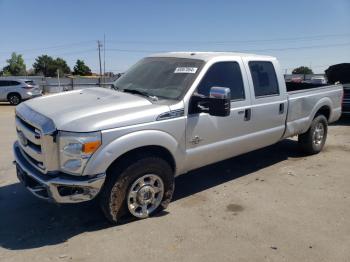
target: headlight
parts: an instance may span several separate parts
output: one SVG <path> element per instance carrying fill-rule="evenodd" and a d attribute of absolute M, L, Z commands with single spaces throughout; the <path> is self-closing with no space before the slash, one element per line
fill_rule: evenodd
<path fill-rule="evenodd" d="M 101 143 L 101 132 L 81 133 L 68 132 L 60 131 L 58 136 L 59 142 L 60 167 L 62 171 L 74 175 L 80 175 L 82 174 L 87 162 L 93 153 L 100 147 Z"/>

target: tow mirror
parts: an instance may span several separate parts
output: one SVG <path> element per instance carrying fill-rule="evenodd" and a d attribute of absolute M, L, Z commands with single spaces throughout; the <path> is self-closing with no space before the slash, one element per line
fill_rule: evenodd
<path fill-rule="evenodd" d="M 213 116 L 224 117 L 230 115 L 231 103 L 231 96 L 229 88 L 221 87 L 212 87 L 209 93 L 209 97 L 205 97 L 198 95 L 192 97 L 192 102 L 195 107 L 191 111 L 194 113 L 206 112 Z"/>
<path fill-rule="evenodd" d="M 210 89 L 209 98 L 209 114 L 215 116 L 222 116 L 220 117 L 228 116 L 230 115 L 231 103 L 231 93 L 230 88 L 220 87 L 213 87 Z"/>

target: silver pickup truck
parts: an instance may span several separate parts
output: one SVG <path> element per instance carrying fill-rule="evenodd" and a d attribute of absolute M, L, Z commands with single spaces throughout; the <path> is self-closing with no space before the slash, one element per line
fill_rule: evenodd
<path fill-rule="evenodd" d="M 301 148 L 308 154 L 315 154 L 321 151 L 326 141 L 328 123 L 338 120 L 341 114 L 342 85 L 338 85 L 288 92 L 278 61 L 275 57 L 235 53 L 179 52 L 158 54 L 142 59 L 113 84 L 116 90 L 93 88 L 62 93 L 27 101 L 16 107 L 16 125 L 18 140 L 14 144 L 14 153 L 18 179 L 37 197 L 59 203 L 75 203 L 90 200 L 97 197 L 107 219 L 114 223 L 127 216 L 145 218 L 168 206 L 173 194 L 175 177 L 197 168 L 273 144 L 285 138 L 298 135 Z"/>

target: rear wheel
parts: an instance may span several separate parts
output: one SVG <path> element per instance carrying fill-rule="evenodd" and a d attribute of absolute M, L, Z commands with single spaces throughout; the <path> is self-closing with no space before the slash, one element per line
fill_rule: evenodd
<path fill-rule="evenodd" d="M 108 175 L 100 195 L 100 205 L 104 214 L 109 221 L 115 224 L 129 217 L 142 218 L 146 218 L 166 208 L 171 200 L 174 189 L 174 179 L 173 170 L 167 162 L 161 158 L 156 156 L 140 156 L 136 159 L 130 159 L 129 163 L 113 168 Z"/>
<path fill-rule="evenodd" d="M 320 152 L 323 148 L 327 137 L 328 126 L 326 117 L 322 115 L 317 115 L 314 119 L 309 129 L 306 133 L 299 135 L 298 140 L 299 143 L 303 151 L 308 154 L 316 154 Z"/>
<path fill-rule="evenodd" d="M 11 105 L 17 105 L 21 102 L 21 98 L 20 95 L 16 94 L 9 94 L 8 96 L 8 100 Z"/>

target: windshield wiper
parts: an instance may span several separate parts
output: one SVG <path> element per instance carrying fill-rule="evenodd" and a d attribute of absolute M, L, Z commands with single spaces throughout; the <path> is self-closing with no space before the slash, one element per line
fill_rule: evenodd
<path fill-rule="evenodd" d="M 146 92 L 134 89 L 124 89 L 121 91 L 133 94 L 137 94 L 140 95 L 145 96 L 153 100 L 153 101 L 157 101 L 159 99 L 157 98 L 159 97 L 150 95 Z"/>

